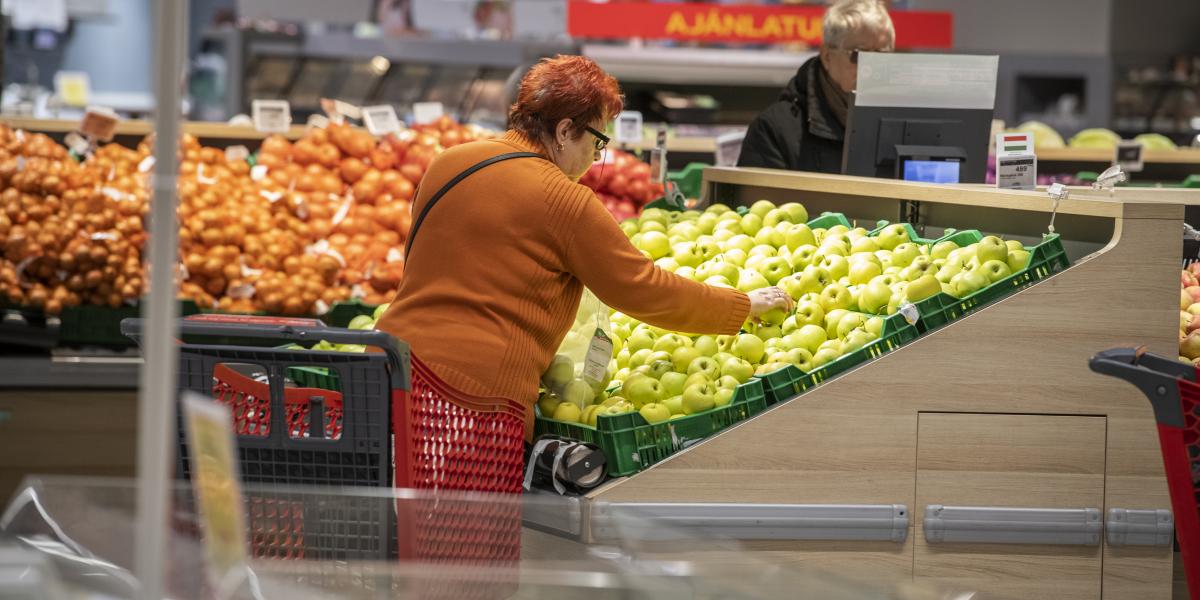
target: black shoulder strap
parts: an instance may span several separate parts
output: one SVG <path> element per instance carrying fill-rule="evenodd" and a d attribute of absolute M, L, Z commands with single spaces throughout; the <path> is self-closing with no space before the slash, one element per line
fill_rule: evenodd
<path fill-rule="evenodd" d="M 432 196 L 414 220 L 407 237 L 405 252 L 405 258 L 407 259 L 411 251 L 413 240 L 420 226 L 432 207 L 452 188 L 473 173 L 493 164 L 504 161 L 519 158 L 545 158 L 540 154 L 528 152 L 513 152 L 498 155 L 479 162 L 463 171 L 454 177 Z"/>

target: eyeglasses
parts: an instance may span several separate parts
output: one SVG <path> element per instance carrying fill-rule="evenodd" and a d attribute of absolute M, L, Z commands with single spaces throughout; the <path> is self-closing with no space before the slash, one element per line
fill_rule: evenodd
<path fill-rule="evenodd" d="M 589 126 L 585 126 L 584 129 L 596 138 L 594 144 L 596 151 L 602 151 L 606 148 L 610 141 L 610 138 L 606 135 Z"/>
<path fill-rule="evenodd" d="M 832 51 L 847 53 L 851 64 L 857 65 L 859 61 L 859 54 L 862 52 L 891 52 L 891 48 L 875 49 L 849 49 L 833 48 Z"/>

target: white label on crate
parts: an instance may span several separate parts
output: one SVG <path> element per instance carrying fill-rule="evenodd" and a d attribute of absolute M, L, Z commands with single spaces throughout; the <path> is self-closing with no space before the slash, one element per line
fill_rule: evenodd
<path fill-rule="evenodd" d="M 94 241 L 113 241 L 119 238 L 115 233 L 107 231 L 102 231 L 91 234 L 90 239 Z"/>
<path fill-rule="evenodd" d="M 266 133 L 284 133 L 288 132 L 291 122 L 290 104 L 284 100 L 252 100 L 252 117 L 255 130 Z"/>
<path fill-rule="evenodd" d="M 330 119 L 323 115 L 313 114 L 308 117 L 306 122 L 306 126 L 311 129 L 326 129 L 330 123 Z"/>
<path fill-rule="evenodd" d="M 377 105 L 363 108 L 362 113 L 365 126 L 372 135 L 380 136 L 399 131 L 402 127 L 395 110 L 393 106 L 389 105 Z"/>
<path fill-rule="evenodd" d="M 388 250 L 385 260 L 388 263 L 393 263 L 402 261 L 404 257 L 403 251 L 395 247 L 393 247 Z"/>
<path fill-rule="evenodd" d="M 347 216 L 353 204 L 353 199 L 351 195 L 347 195 L 343 202 L 331 219 L 331 224 L 335 226 L 339 225 Z"/>
<path fill-rule="evenodd" d="M 717 137 L 715 141 L 715 160 L 716 166 L 735 166 L 740 155 L 741 149 L 745 135 L 745 131 L 724 134 Z"/>
<path fill-rule="evenodd" d="M 238 285 L 230 286 L 226 292 L 229 297 L 235 299 L 248 299 L 253 297 L 256 291 L 253 285 L 246 283 Z"/>
<path fill-rule="evenodd" d="M 64 142 L 67 147 L 78 155 L 83 156 L 87 154 L 91 149 L 91 144 L 88 140 L 78 133 L 74 132 L 70 132 L 64 138 Z M 19 170 L 23 168 L 24 162 L 23 157 L 18 157 L 19 164 L 18 165 Z"/>
<path fill-rule="evenodd" d="M 265 190 L 260 190 L 260 195 L 272 203 L 277 201 L 284 196 L 282 193 L 273 191 Z"/>
<path fill-rule="evenodd" d="M 147 155 L 138 165 L 138 171 L 142 173 L 148 173 L 155 166 L 156 162 L 156 158 L 152 155 Z"/>
<path fill-rule="evenodd" d="M 1122 140 L 1118 145 L 1116 149 L 1115 164 L 1119 165 L 1124 172 L 1138 172 L 1142 171 L 1144 166 L 1143 151 L 1144 147 L 1141 142 L 1130 140 Z"/>
<path fill-rule="evenodd" d="M 250 153 L 248 148 L 244 145 L 233 145 L 235 146 L 230 146 L 225 149 L 225 156 L 227 161 L 233 162 L 246 160 Z"/>
<path fill-rule="evenodd" d="M 603 381 L 609 362 L 612 358 L 613 342 L 598 326 L 589 344 L 582 375 L 585 381 Z"/>
<path fill-rule="evenodd" d="M 621 111 L 617 117 L 615 125 L 615 139 L 618 143 L 638 145 L 643 143 L 644 134 L 643 117 L 642 113 L 635 111 Z"/>
<path fill-rule="evenodd" d="M 1037 156 L 1031 153 L 1030 154 L 1001 156 L 996 156 L 996 187 L 1002 189 L 1036 190 Z"/>
<path fill-rule="evenodd" d="M 363 115 L 362 110 L 357 106 L 347 102 L 339 100 L 334 100 L 334 110 L 345 117 L 353 119 L 361 119 Z"/>
<path fill-rule="evenodd" d="M 329 312 L 330 306 L 321 299 L 317 299 L 314 304 L 314 308 L 317 315 L 321 316 Z"/>
<path fill-rule="evenodd" d="M 898 311 L 910 325 L 915 325 L 919 319 L 919 312 L 913 303 L 905 303 L 898 307 Z"/>
<path fill-rule="evenodd" d="M 413 114 L 413 122 L 417 124 L 427 124 L 432 122 L 443 116 L 445 110 L 441 102 L 419 102 L 413 104 L 412 108 Z"/>
<path fill-rule="evenodd" d="M 250 171 L 250 176 L 253 181 L 260 181 L 266 178 L 268 174 L 268 166 L 259 164 L 252 167 Z"/>

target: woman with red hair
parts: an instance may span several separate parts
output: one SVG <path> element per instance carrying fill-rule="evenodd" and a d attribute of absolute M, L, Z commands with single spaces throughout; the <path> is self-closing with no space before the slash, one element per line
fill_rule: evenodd
<path fill-rule="evenodd" d="M 513 417 L 530 435 L 539 379 L 574 320 L 584 285 L 609 305 L 637 319 L 665 329 L 695 333 L 736 334 L 745 321 L 775 307 L 787 308 L 791 299 L 776 287 L 745 294 L 737 290 L 708 286 L 661 270 L 635 248 L 590 189 L 577 183 L 609 142 L 603 131 L 624 105 L 615 79 L 586 57 L 562 56 L 541 61 L 526 74 L 509 114 L 510 130 L 499 138 L 460 145 L 443 152 L 430 164 L 415 199 L 404 278 L 391 305 L 376 327 L 410 344 L 413 357 L 459 395 L 470 397 L 474 409 L 518 405 L 525 415 Z M 519 492 L 520 477 L 501 486 Z"/>

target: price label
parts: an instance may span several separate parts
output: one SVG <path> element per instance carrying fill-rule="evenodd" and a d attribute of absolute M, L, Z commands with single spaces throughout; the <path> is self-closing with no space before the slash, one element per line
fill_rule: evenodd
<path fill-rule="evenodd" d="M 382 136 L 387 134 L 396 132 L 402 129 L 402 125 L 393 106 L 389 105 L 376 105 L 378 106 L 363 107 L 362 112 L 364 123 L 371 134 L 377 136 Z"/>
<path fill-rule="evenodd" d="M 413 114 L 413 122 L 417 124 L 427 124 L 435 121 L 444 115 L 444 108 L 441 102 L 421 102 L 414 103 L 412 108 Z"/>
<path fill-rule="evenodd" d="M 188 437 L 194 491 L 211 579 L 218 590 L 228 590 L 237 585 L 246 574 L 247 552 L 247 529 L 231 425 L 232 417 L 229 408 L 197 394 L 189 393 L 184 395 L 181 403 Z"/>
<path fill-rule="evenodd" d="M 93 140 L 106 142 L 112 140 L 119 119 L 115 113 L 110 109 L 104 107 L 88 106 L 80 125 L 79 131 Z"/>
<path fill-rule="evenodd" d="M 1022 132 L 1020 133 L 1000 133 L 995 136 L 996 184 L 998 188 L 1030 190 L 1036 189 L 1037 161 L 1032 133 Z"/>
<path fill-rule="evenodd" d="M 253 100 L 252 105 L 252 119 L 256 130 L 265 133 L 287 133 L 291 124 L 290 104 L 285 100 Z"/>
<path fill-rule="evenodd" d="M 724 134 L 717 137 L 715 141 L 715 160 L 716 166 L 736 166 L 740 154 L 743 141 L 745 136 L 745 131 Z"/>
<path fill-rule="evenodd" d="M 618 143 L 627 144 L 639 145 L 643 143 L 644 132 L 643 123 L 643 117 L 641 113 L 637 111 L 623 111 L 618 114 L 615 125 L 615 138 Z"/>
<path fill-rule="evenodd" d="M 313 113 L 309 116 L 306 122 L 306 126 L 310 129 L 326 129 L 330 123 L 330 119 L 323 115 Z"/>
<path fill-rule="evenodd" d="M 1119 165 L 1124 172 L 1139 172 L 1143 170 L 1144 164 L 1143 152 L 1144 148 L 1143 143 L 1131 140 L 1122 140 L 1117 146 L 1116 151 L 1115 164 Z"/>
<path fill-rule="evenodd" d="M 90 93 L 90 77 L 86 72 L 72 71 L 58 71 L 54 77 L 54 84 L 56 93 L 65 105 L 80 107 L 87 105 Z"/>
<path fill-rule="evenodd" d="M 225 156 L 227 161 L 233 162 L 246 160 L 250 153 L 248 148 L 243 145 L 233 145 L 235 146 L 230 146 L 225 149 Z"/>

